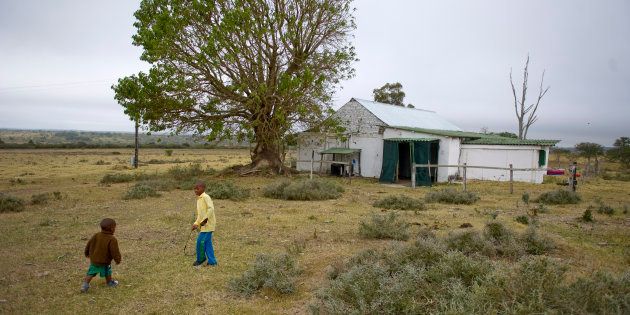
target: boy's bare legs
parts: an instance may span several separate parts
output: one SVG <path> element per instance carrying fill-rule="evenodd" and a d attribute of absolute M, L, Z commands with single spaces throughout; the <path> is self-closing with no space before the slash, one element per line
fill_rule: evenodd
<path fill-rule="evenodd" d="M 88 290 L 90 286 L 89 284 L 92 279 L 94 276 L 85 275 L 87 276 L 84 279 L 84 281 L 81 287 L 81 291 L 82 293 L 86 293 Z"/>
<path fill-rule="evenodd" d="M 106 282 L 109 287 L 116 287 L 118 285 L 118 281 L 112 279 L 111 275 L 107 276 L 106 277 Z"/>

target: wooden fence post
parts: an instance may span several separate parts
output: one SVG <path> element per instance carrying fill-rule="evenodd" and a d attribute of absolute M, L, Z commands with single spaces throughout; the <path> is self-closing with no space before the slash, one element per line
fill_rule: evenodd
<path fill-rule="evenodd" d="M 466 175 L 467 171 L 466 167 L 467 163 L 464 163 L 463 166 L 463 190 L 466 191 L 467 189 L 467 179 Z"/>
<path fill-rule="evenodd" d="M 411 187 L 414 188 L 416 187 L 416 165 L 412 163 L 411 183 Z"/>
<path fill-rule="evenodd" d="M 313 179 L 313 175 L 314 159 L 314 150 L 312 151 L 311 160 L 310 177 L 311 181 Z"/>
<path fill-rule="evenodd" d="M 509 164 L 509 168 L 510 168 L 509 172 L 510 188 L 510 194 L 513 194 L 513 164 Z"/>

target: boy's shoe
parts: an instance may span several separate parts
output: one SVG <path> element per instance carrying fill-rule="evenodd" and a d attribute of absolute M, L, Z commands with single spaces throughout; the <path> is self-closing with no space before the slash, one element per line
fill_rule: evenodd
<path fill-rule="evenodd" d="M 110 281 L 106 284 L 110 287 L 115 287 L 117 286 L 119 282 L 116 280 L 112 280 Z"/>
<path fill-rule="evenodd" d="M 88 290 L 90 286 L 89 283 L 85 282 L 83 282 L 81 286 L 81 290 L 80 288 L 81 293 L 87 293 Z"/>
<path fill-rule="evenodd" d="M 195 261 L 193 264 L 194 268 L 195 267 L 199 266 L 203 264 L 203 262 L 201 262 Z"/>

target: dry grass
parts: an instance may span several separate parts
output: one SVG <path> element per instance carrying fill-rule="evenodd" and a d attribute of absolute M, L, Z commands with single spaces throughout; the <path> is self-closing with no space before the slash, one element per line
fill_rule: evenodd
<path fill-rule="evenodd" d="M 194 195 L 190 189 L 177 189 L 161 193 L 162 197 L 137 200 L 120 200 L 135 182 L 104 185 L 98 183 L 108 173 L 163 174 L 177 163 L 150 164 L 141 166 L 140 170 L 127 169 L 132 150 L 1 150 L 0 155 L 0 191 L 27 200 L 34 194 L 61 192 L 64 198 L 50 198 L 47 204 L 26 205 L 23 212 L 0 213 L 0 241 L 3 253 L 0 260 L 0 313 L 82 313 L 89 309 L 103 310 L 107 313 L 164 312 L 233 314 L 306 313 L 316 291 L 327 282 L 326 271 L 337 262 L 348 259 L 358 252 L 370 248 L 378 251 L 391 245 L 393 241 L 364 239 L 358 233 L 359 223 L 374 211 L 372 204 L 387 195 L 401 194 L 422 199 L 432 188 L 411 188 L 380 185 L 373 179 L 356 179 L 350 185 L 343 179 L 331 178 L 346 189 L 340 199 L 319 201 L 283 201 L 262 197 L 263 188 L 279 179 L 262 177 L 229 177 L 205 174 L 207 181 L 228 180 L 251 191 L 251 197 L 243 201 L 215 200 L 218 224 L 214 239 L 219 267 L 196 270 L 191 266 L 193 258 L 184 256 L 182 251 L 193 219 Z M 584 202 L 577 205 L 550 205 L 550 212 L 538 216 L 539 229 L 554 240 L 559 247 L 551 254 L 569 264 L 569 278 L 601 270 L 617 273 L 627 269 L 630 259 L 630 216 L 620 211 L 611 216 L 593 213 L 595 223 L 585 223 L 580 219 L 588 204 L 598 197 L 608 205 L 620 210 L 629 203 L 630 182 L 608 182 L 592 178 L 579 183 L 578 190 Z M 424 212 L 400 212 L 401 217 L 411 224 L 412 235 L 428 228 L 444 238 L 463 223 L 471 223 L 474 230 L 481 231 L 491 216 L 521 234 L 527 228 L 513 219 L 524 212 L 517 205 L 523 192 L 555 190 L 556 184 L 535 185 L 522 183 L 514 184 L 515 194 L 509 195 L 507 183 L 469 182 L 469 189 L 482 197 L 475 205 L 430 204 Z M 304 271 L 299 275 L 295 294 L 283 295 L 265 290 L 246 299 L 230 292 L 227 283 L 245 272 L 259 253 L 283 253 L 296 239 L 304 243 L 296 261 Z M 109 290 L 100 279 L 95 279 L 88 295 L 79 294 L 79 285 L 89 263 L 81 254 L 88 238 L 98 230 L 98 222 L 104 217 L 114 217 L 118 223 L 116 233 L 123 255 L 123 264 L 113 266 L 114 277 L 121 281 L 118 288 Z M 230 165 L 248 163 L 247 150 L 175 150 L 173 157 L 165 156 L 163 149 L 141 150 L 141 162 L 153 159 L 194 161 L 204 168 L 222 169 Z M 12 185 L 11 180 L 18 178 L 25 184 Z M 106 164 L 94 165 L 101 159 Z"/>

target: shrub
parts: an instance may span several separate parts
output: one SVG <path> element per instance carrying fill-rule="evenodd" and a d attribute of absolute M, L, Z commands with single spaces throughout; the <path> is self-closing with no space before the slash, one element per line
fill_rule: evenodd
<path fill-rule="evenodd" d="M 533 255 L 540 255 L 545 254 L 556 248 L 555 243 L 550 238 L 543 236 L 538 233 L 537 229 L 533 227 L 529 227 L 521 237 L 521 240 L 527 253 Z"/>
<path fill-rule="evenodd" d="M 615 213 L 615 209 L 609 206 L 604 204 L 600 204 L 598 208 L 597 207 L 597 212 L 601 214 L 605 214 L 610 216 L 614 214 Z"/>
<path fill-rule="evenodd" d="M 166 149 L 165 152 L 166 156 L 172 156 L 173 152 L 173 150 L 171 149 Z"/>
<path fill-rule="evenodd" d="M 563 298 L 557 302 L 565 313 L 582 314 L 630 314 L 630 272 L 626 272 L 619 277 L 615 277 L 605 272 L 598 271 L 586 278 L 579 278 L 563 290 Z"/>
<path fill-rule="evenodd" d="M 427 194 L 425 198 L 426 202 L 431 203 L 436 202 L 440 203 L 455 204 L 467 204 L 469 205 L 474 203 L 480 199 L 476 193 L 465 191 L 461 191 L 453 189 L 442 189 L 444 190 L 431 191 Z"/>
<path fill-rule="evenodd" d="M 48 193 L 40 193 L 42 194 L 38 194 L 32 195 L 31 199 L 31 203 L 35 205 L 47 204 L 50 196 Z"/>
<path fill-rule="evenodd" d="M 527 225 L 529 224 L 529 217 L 525 215 L 520 215 L 515 218 L 515 219 L 517 222 L 522 224 Z"/>
<path fill-rule="evenodd" d="M 542 194 L 537 198 L 536 202 L 547 204 L 576 204 L 581 201 L 581 197 L 575 192 L 564 189 L 558 189 L 558 190 L 546 192 Z"/>
<path fill-rule="evenodd" d="M 249 190 L 237 186 L 231 182 L 218 182 L 207 185 L 206 192 L 209 195 L 213 198 L 218 199 L 243 200 L 246 199 L 250 196 Z"/>
<path fill-rule="evenodd" d="M 591 209 L 589 208 L 585 210 L 581 218 L 584 222 L 593 222 L 593 218 Z"/>
<path fill-rule="evenodd" d="M 457 250 L 465 254 L 480 253 L 490 257 L 495 255 L 495 250 L 493 244 L 482 238 L 480 234 L 476 231 L 463 231 L 465 232 L 453 233 L 449 234 L 446 240 L 447 248 L 451 250 Z"/>
<path fill-rule="evenodd" d="M 500 222 L 491 222 L 486 225 L 484 229 L 484 235 L 485 239 L 492 243 L 495 247 L 497 255 L 504 257 L 513 259 L 521 257 L 524 253 L 523 245 L 516 239 L 513 232 L 508 229 Z"/>
<path fill-rule="evenodd" d="M 361 221 L 359 229 L 359 234 L 364 238 L 384 239 L 407 240 L 409 237 L 409 224 L 400 218 L 395 212 L 390 212 L 392 213 L 381 215 L 377 214 L 373 214 L 370 222 Z"/>
<path fill-rule="evenodd" d="M 388 196 L 377 201 L 372 205 L 375 207 L 387 209 L 402 210 L 424 210 L 426 207 L 422 200 L 417 199 L 413 198 L 403 195 L 397 196 Z"/>
<path fill-rule="evenodd" d="M 196 178 L 210 172 L 210 170 L 206 171 L 203 170 L 200 164 L 191 164 L 187 166 L 182 166 L 178 165 L 171 167 L 167 172 L 167 174 L 176 180 L 180 181 L 184 180 L 188 180 Z"/>
<path fill-rule="evenodd" d="M 157 191 L 169 191 L 174 189 L 178 187 L 178 183 L 175 181 L 171 179 L 167 178 L 162 178 L 164 179 L 151 179 L 143 180 L 137 183 L 136 185 L 141 185 L 149 187 Z"/>
<path fill-rule="evenodd" d="M 228 286 L 232 291 L 245 296 L 251 296 L 261 289 L 266 288 L 270 289 L 282 294 L 294 293 L 295 289 L 295 279 L 300 272 L 294 259 L 288 254 L 277 255 L 259 254 L 252 265 L 239 277 L 230 279 Z"/>
<path fill-rule="evenodd" d="M 149 186 L 140 183 L 135 185 L 122 197 L 126 200 L 131 199 L 143 199 L 149 197 L 159 197 L 160 195 L 159 193 L 155 191 L 155 189 Z"/>
<path fill-rule="evenodd" d="M 344 190 L 341 186 L 334 182 L 321 179 L 305 179 L 294 181 L 290 181 L 285 179 L 267 186 L 264 190 L 263 195 L 268 198 L 290 200 L 320 200 L 335 199 L 341 196 Z"/>
<path fill-rule="evenodd" d="M 0 192 L 0 213 L 9 212 L 20 212 L 24 210 L 25 206 L 25 204 L 23 200 L 19 198 L 6 194 Z"/>
<path fill-rule="evenodd" d="M 54 191 L 53 194 L 54 198 L 57 200 L 61 200 L 63 197 L 62 193 L 58 191 Z"/>
<path fill-rule="evenodd" d="M 101 179 L 100 183 L 102 184 L 121 183 L 134 181 L 135 177 L 133 174 L 119 173 L 110 173 L 112 174 L 107 174 Z"/>
<path fill-rule="evenodd" d="M 523 202 L 527 205 L 529 205 L 530 195 L 528 192 L 524 192 L 526 193 L 523 193 L 521 198 Z"/>

